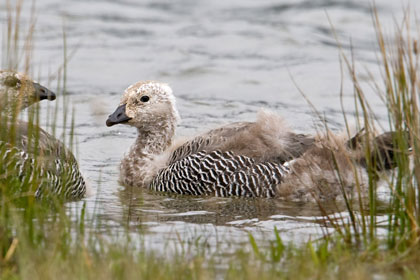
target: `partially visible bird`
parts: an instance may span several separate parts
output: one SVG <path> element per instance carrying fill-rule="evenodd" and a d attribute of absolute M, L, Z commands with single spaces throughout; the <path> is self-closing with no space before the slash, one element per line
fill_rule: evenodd
<path fill-rule="evenodd" d="M 4 113 L 5 110 L 9 115 L 13 113 L 18 113 L 33 104 L 43 100 L 55 100 L 56 96 L 53 92 L 28 78 L 25 74 L 7 70 L 0 70 L 0 107 Z"/>
<path fill-rule="evenodd" d="M 386 132 L 376 136 L 375 133 L 359 133 L 351 138 L 346 134 L 335 134 L 330 131 L 318 135 L 313 146 L 300 157 L 286 163 L 291 170 L 282 183 L 277 186 L 276 192 L 279 199 L 291 201 L 319 201 L 340 200 L 358 198 L 359 194 L 363 197 L 368 194 L 369 183 L 381 180 L 387 172 L 397 167 L 396 156 L 402 153 L 409 154 L 408 150 L 402 151 L 397 148 L 396 141 L 398 134 L 394 132 Z"/>
<path fill-rule="evenodd" d="M 36 125 L 18 119 L 18 114 L 26 108 L 42 100 L 55 100 L 56 96 L 53 92 L 30 79 L 24 74 L 8 70 L 0 70 L 0 106 L 1 110 L 0 145 L 0 181 L 8 187 L 12 185 L 21 189 L 30 188 L 26 191 L 32 191 L 36 197 L 44 197 L 49 195 L 60 196 L 69 199 L 83 198 L 86 192 L 86 183 L 79 169 L 78 164 L 73 154 L 67 149 L 63 143 Z"/>

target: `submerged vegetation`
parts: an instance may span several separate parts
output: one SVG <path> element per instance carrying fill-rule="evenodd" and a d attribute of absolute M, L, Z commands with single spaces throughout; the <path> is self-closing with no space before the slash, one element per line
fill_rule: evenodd
<path fill-rule="evenodd" d="M 396 159 L 398 167 L 386 184 L 391 193 L 386 209 L 388 221 L 383 224 L 377 221 L 378 210 L 377 175 L 375 171 L 376 159 L 371 147 L 366 145 L 367 165 L 370 169 L 369 194 L 367 198 L 361 198 L 356 205 L 344 197 L 347 213 L 346 217 L 328 216 L 326 226 L 334 228 L 334 232 L 316 240 L 310 240 L 300 245 L 284 243 L 278 230 L 274 228 L 272 240 L 265 244 L 258 244 L 250 234 L 248 247 L 225 255 L 225 263 L 219 263 L 204 243 L 192 242 L 166 256 L 144 250 L 142 241 L 132 239 L 128 225 L 119 229 L 119 234 L 107 235 L 100 226 L 100 216 L 89 217 L 84 206 L 69 210 L 59 201 L 36 201 L 33 195 L 18 195 L 7 191 L 10 185 L 1 185 L 0 204 L 0 279 L 143 279 L 213 279 L 217 277 L 231 279 L 278 279 L 287 278 L 306 279 L 310 278 L 329 279 L 369 279 L 373 277 L 420 279 L 420 188 L 418 184 L 420 173 L 420 151 L 418 97 L 420 92 L 419 65 L 419 43 L 413 39 L 408 18 L 397 28 L 394 40 L 388 42 L 384 37 L 379 20 L 374 16 L 383 79 L 373 85 L 386 104 L 389 114 L 389 126 L 397 135 L 393 140 L 398 148 Z M 26 49 L 25 72 L 30 72 L 30 44 L 33 25 L 29 28 L 24 47 L 19 47 L 19 19 L 20 7 L 18 4 L 14 18 L 10 7 L 7 33 L 6 60 L 3 56 L 3 68 L 17 69 L 21 63 L 17 58 Z M 365 128 L 360 137 L 373 137 L 375 115 L 367 101 L 353 60 L 342 54 L 343 64 L 349 71 L 354 88 L 355 103 L 359 118 L 359 128 Z M 29 113 L 29 121 L 35 125 L 39 125 L 39 115 L 36 109 Z M 67 146 L 72 146 L 73 138 L 71 134 L 63 139 Z M 65 93 L 65 78 L 59 84 L 59 94 Z M 0 129 L 1 137 L 10 137 L 8 130 Z M 386 235 L 379 232 L 386 227 Z M 405 152 L 411 147 L 411 153 Z"/>

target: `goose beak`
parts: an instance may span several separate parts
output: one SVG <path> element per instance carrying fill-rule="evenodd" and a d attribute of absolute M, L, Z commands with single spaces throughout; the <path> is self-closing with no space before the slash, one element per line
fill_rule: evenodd
<path fill-rule="evenodd" d="M 132 119 L 133 118 L 128 117 L 125 112 L 126 112 L 126 104 L 122 104 L 124 105 L 120 105 L 115 111 L 115 112 L 110 115 L 109 116 L 106 122 L 106 125 L 109 127 L 114 125 L 117 124 L 125 123 Z"/>
<path fill-rule="evenodd" d="M 34 89 L 35 89 L 36 97 L 39 100 L 43 100 L 47 99 L 51 101 L 56 99 L 56 94 L 45 87 L 37 83 L 33 83 Z"/>

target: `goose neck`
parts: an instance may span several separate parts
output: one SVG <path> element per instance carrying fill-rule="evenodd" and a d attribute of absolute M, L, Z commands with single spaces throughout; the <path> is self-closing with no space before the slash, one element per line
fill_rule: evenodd
<path fill-rule="evenodd" d="M 138 127 L 138 134 L 135 145 L 137 153 L 140 153 L 144 155 L 153 155 L 160 154 L 166 150 L 171 144 L 173 139 L 174 133 L 174 128 L 168 128 L 161 131 L 145 130 Z"/>

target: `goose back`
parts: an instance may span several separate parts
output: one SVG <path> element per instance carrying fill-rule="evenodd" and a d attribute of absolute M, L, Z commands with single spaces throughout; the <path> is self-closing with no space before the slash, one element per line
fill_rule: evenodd
<path fill-rule="evenodd" d="M 44 130 L 40 127 L 36 125 L 30 124 L 24 121 L 18 121 L 14 124 L 16 132 L 15 135 L 14 144 L 19 148 L 27 152 L 33 151 L 36 148 L 39 156 L 48 159 L 53 159 L 57 158 L 70 163 L 75 163 L 76 159 L 72 153 L 68 150 L 62 142 Z"/>
<path fill-rule="evenodd" d="M 259 111 L 256 122 L 238 122 L 229 124 L 209 131 L 186 142 L 174 151 L 169 159 L 169 165 L 189 155 L 205 150 L 209 151 L 218 150 L 232 153 L 249 157 L 258 162 L 273 161 L 271 162 L 283 163 L 301 155 L 314 144 L 314 137 L 307 135 L 294 133 L 285 125 L 283 119 L 275 114 L 265 111 Z"/>

